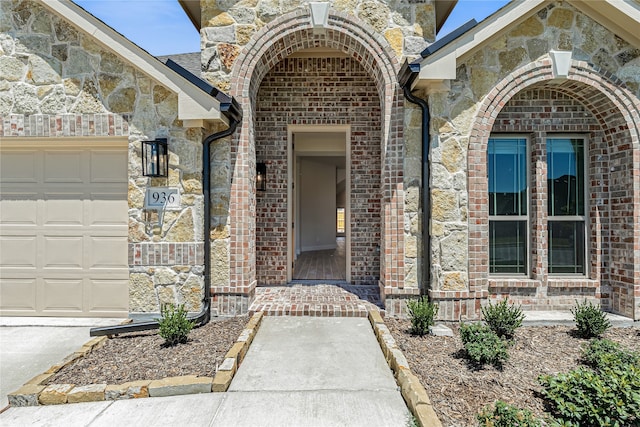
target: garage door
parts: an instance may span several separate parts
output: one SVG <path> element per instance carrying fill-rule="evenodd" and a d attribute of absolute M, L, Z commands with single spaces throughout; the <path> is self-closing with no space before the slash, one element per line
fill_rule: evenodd
<path fill-rule="evenodd" d="M 127 201 L 127 152 L 126 141 L 110 142 L 54 143 L 39 145 L 35 143 L 22 143 L 18 146 L 9 146 L 3 141 L 0 151 L 0 314 L 13 316 L 118 317 L 128 314 Z"/>

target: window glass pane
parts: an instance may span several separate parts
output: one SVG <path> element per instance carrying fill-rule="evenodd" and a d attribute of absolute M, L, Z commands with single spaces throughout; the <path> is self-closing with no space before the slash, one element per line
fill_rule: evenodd
<path fill-rule="evenodd" d="M 554 138 L 547 140 L 547 163 L 548 201 L 548 215 L 553 216 L 568 215 L 583 216 L 585 211 L 584 200 L 584 143 L 583 139 Z"/>
<path fill-rule="evenodd" d="M 526 139 L 513 138 L 507 139 L 489 139 L 487 154 L 488 164 L 489 205 L 490 215 L 527 215 L 527 170 L 526 166 L 527 156 L 527 148 Z"/>
<path fill-rule="evenodd" d="M 527 250 L 526 221 L 489 221 L 490 243 L 490 273 L 517 273 L 526 274 L 527 270 Z"/>
<path fill-rule="evenodd" d="M 583 221 L 549 221 L 548 225 L 549 229 L 549 274 L 555 274 L 567 273 L 576 274 L 585 274 L 585 225 Z"/>

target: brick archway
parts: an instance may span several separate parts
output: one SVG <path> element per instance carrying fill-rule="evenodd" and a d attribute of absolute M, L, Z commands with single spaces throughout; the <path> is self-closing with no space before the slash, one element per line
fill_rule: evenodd
<path fill-rule="evenodd" d="M 255 130 L 255 100 L 263 78 L 280 61 L 297 51 L 317 47 L 331 48 L 342 52 L 359 62 L 374 82 L 381 102 L 381 195 L 382 199 L 380 281 L 384 288 L 396 289 L 401 287 L 404 279 L 404 269 L 404 245 L 403 241 L 404 215 L 402 140 L 401 129 L 404 117 L 402 98 L 396 76 L 399 66 L 394 53 L 384 38 L 353 16 L 330 10 L 326 28 L 313 30 L 308 9 L 301 9 L 274 20 L 257 32 L 235 61 L 231 78 L 231 94 L 242 104 L 244 120 L 232 143 L 232 177 L 230 200 L 230 286 L 211 289 L 220 313 L 242 312 L 253 297 L 257 283 L 255 270 L 256 258 Z"/>
<path fill-rule="evenodd" d="M 499 82 L 480 106 L 471 132 L 468 155 L 469 175 L 469 299 L 486 298 L 493 283 L 501 280 L 489 278 L 488 269 L 489 254 L 488 190 L 486 154 L 488 140 L 492 131 L 528 131 L 524 129 L 497 124 L 496 119 L 509 100 L 525 90 L 536 88 L 563 93 L 576 100 L 594 115 L 602 132 L 607 162 L 601 169 L 608 169 L 608 174 L 601 184 L 592 184 L 590 199 L 595 199 L 595 194 L 607 199 L 609 214 L 605 228 L 609 238 L 597 235 L 599 225 L 592 224 L 591 243 L 597 246 L 591 250 L 606 258 L 604 263 L 595 267 L 601 270 L 607 265 L 607 271 L 594 272 L 588 277 L 593 283 L 586 285 L 587 280 L 561 280 L 555 286 L 576 287 L 590 286 L 603 293 L 604 305 L 613 311 L 636 319 L 640 317 L 640 254 L 638 250 L 640 243 L 640 120 L 640 102 L 615 76 L 597 69 L 584 62 L 573 61 L 568 78 L 560 82 L 554 79 L 551 59 L 545 59 L 515 71 Z M 502 281 L 500 286 L 517 287 L 535 286 L 535 280 L 517 280 Z"/>

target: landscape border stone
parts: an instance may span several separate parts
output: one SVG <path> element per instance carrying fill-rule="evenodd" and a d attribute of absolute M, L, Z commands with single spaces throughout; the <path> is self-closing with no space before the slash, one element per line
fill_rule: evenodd
<path fill-rule="evenodd" d="M 376 311 L 370 311 L 368 317 L 387 363 L 394 373 L 395 377 L 404 399 L 411 412 L 422 427 L 443 427 L 435 412 L 425 389 L 420 382 L 417 376 L 413 374 L 404 355 L 393 338 L 380 313 Z"/>
<path fill-rule="evenodd" d="M 14 407 L 47 405 L 83 402 L 129 399 L 163 396 L 216 392 L 223 392 L 227 390 L 239 366 L 242 362 L 260 326 L 263 316 L 263 312 L 257 312 L 250 319 L 234 344 L 225 356 L 224 362 L 218 366 L 215 377 L 200 377 L 191 375 L 135 381 L 115 385 L 103 384 L 84 385 L 64 384 L 43 384 L 59 371 L 74 361 L 86 355 L 105 344 L 109 338 L 105 336 L 93 338 L 82 346 L 79 350 L 66 357 L 58 364 L 53 365 L 43 373 L 34 377 L 28 381 L 19 389 L 7 395 L 9 405 Z"/>

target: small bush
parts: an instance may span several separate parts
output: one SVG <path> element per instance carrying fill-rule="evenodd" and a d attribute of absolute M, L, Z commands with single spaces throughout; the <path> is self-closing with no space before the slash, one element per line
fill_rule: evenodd
<path fill-rule="evenodd" d="M 427 297 L 423 296 L 416 300 L 414 299 L 407 301 L 407 306 L 409 317 L 411 321 L 411 327 L 410 332 L 415 335 L 423 336 L 429 332 L 429 326 L 434 325 L 434 319 L 438 310 L 437 304 L 428 301 Z"/>
<path fill-rule="evenodd" d="M 640 366 L 640 354 L 623 349 L 620 345 L 612 341 L 605 339 L 595 339 L 590 341 L 588 345 L 583 348 L 582 361 L 588 366 L 602 373 L 608 370 L 628 365 L 635 365 Z"/>
<path fill-rule="evenodd" d="M 506 298 L 492 306 L 491 302 L 486 306 L 482 308 L 482 314 L 485 321 L 492 331 L 496 333 L 499 337 L 507 339 L 512 339 L 517 328 L 521 326 L 525 316 L 520 307 L 521 306 L 509 305 L 508 300 Z"/>
<path fill-rule="evenodd" d="M 574 315 L 574 319 L 579 335 L 584 338 L 599 338 L 611 325 L 604 312 L 597 306 L 590 302 L 585 301 L 585 302 L 581 304 L 577 302 L 575 307 L 570 311 Z"/>
<path fill-rule="evenodd" d="M 187 313 L 182 305 L 164 304 L 161 309 L 161 313 L 162 317 L 158 320 L 159 324 L 159 335 L 165 340 L 165 344 L 169 346 L 173 346 L 179 343 L 187 343 L 188 335 L 195 323 L 187 319 Z"/>
<path fill-rule="evenodd" d="M 460 328 L 460 335 L 469 359 L 480 365 L 489 364 L 499 367 L 509 358 L 506 345 L 487 325 L 477 324 L 462 324 Z"/>
<path fill-rule="evenodd" d="M 540 376 L 540 381 L 544 388 L 542 394 L 550 405 L 552 414 L 560 420 L 564 425 L 579 426 L 636 426 L 640 421 L 638 415 L 640 411 L 640 368 L 636 365 L 627 365 L 602 373 L 583 367 L 554 376 Z"/>
<path fill-rule="evenodd" d="M 490 406 L 485 407 L 477 416 L 480 427 L 541 427 L 541 421 L 536 419 L 530 411 L 526 409 L 522 409 L 499 400 L 497 400 L 494 407 Z"/>

